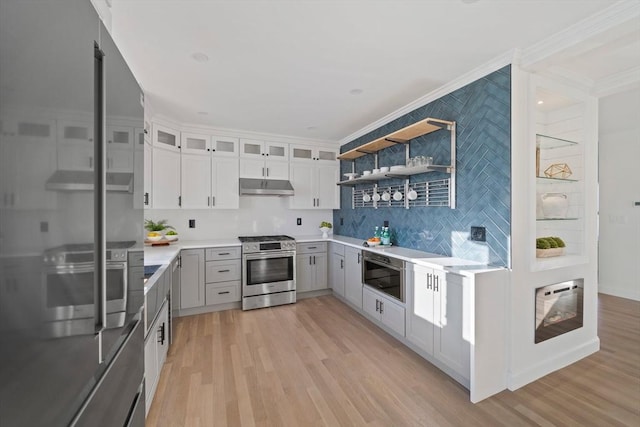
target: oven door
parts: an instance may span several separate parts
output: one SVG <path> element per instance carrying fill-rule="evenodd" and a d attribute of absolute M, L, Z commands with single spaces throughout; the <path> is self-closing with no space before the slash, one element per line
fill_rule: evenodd
<path fill-rule="evenodd" d="M 362 282 L 367 285 L 392 297 L 404 303 L 404 267 L 396 266 L 363 256 L 362 273 Z"/>
<path fill-rule="evenodd" d="M 265 252 L 243 255 L 243 297 L 295 290 L 295 251 L 279 251 L 270 253 Z"/>
<path fill-rule="evenodd" d="M 44 287 L 44 301 L 45 321 L 64 321 L 78 319 L 89 319 L 93 322 L 95 312 L 94 279 L 94 263 L 86 263 L 55 267 L 48 270 L 45 276 Z M 120 327 L 120 321 L 108 321 L 120 316 L 114 314 L 122 312 L 126 314 L 127 284 L 127 272 L 126 263 L 114 262 L 107 262 L 107 281 L 106 291 L 107 295 L 107 307 L 108 327 Z"/>

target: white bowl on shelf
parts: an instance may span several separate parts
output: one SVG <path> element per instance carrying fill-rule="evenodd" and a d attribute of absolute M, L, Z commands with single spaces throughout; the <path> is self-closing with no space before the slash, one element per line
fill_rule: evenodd
<path fill-rule="evenodd" d="M 403 165 L 395 165 L 390 167 L 390 171 L 394 171 L 403 169 L 406 167 Z"/>
<path fill-rule="evenodd" d="M 161 240 L 163 237 L 162 235 L 152 236 L 147 235 L 146 238 L 146 240 L 154 242 Z"/>
<path fill-rule="evenodd" d="M 378 168 L 374 169 L 373 169 L 372 173 L 375 174 L 377 174 L 381 172 L 382 171 Z"/>
<path fill-rule="evenodd" d="M 170 241 L 174 241 L 178 239 L 178 235 L 176 234 L 174 235 L 165 235 L 166 240 Z"/>
<path fill-rule="evenodd" d="M 362 176 L 366 176 L 371 174 L 371 171 L 370 170 L 366 170 L 362 172 Z"/>
<path fill-rule="evenodd" d="M 380 170 L 381 173 L 385 173 L 390 171 L 388 170 L 391 168 L 384 166 L 386 167 L 381 167 Z"/>
<path fill-rule="evenodd" d="M 344 176 L 348 178 L 350 180 L 351 180 L 357 177 L 359 175 L 356 173 L 345 173 Z"/>
<path fill-rule="evenodd" d="M 382 243 L 379 241 L 371 241 L 367 240 L 367 242 L 368 246 L 372 247 L 380 245 Z"/>

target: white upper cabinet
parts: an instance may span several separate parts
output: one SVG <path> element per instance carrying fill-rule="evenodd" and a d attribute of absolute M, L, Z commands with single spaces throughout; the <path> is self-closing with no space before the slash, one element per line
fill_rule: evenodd
<path fill-rule="evenodd" d="M 335 184 L 339 176 L 339 166 L 337 162 L 333 162 L 332 164 L 318 163 L 311 164 L 302 162 L 291 162 L 290 167 L 290 179 L 295 192 L 294 196 L 290 197 L 290 208 L 295 209 L 339 209 L 340 203 L 340 198 L 339 187 Z"/>
<path fill-rule="evenodd" d="M 206 209 L 210 206 L 211 200 L 211 172 L 210 155 L 205 151 L 205 155 L 192 154 L 183 152 L 181 155 L 181 192 L 182 200 L 181 207 L 187 209 Z"/>
<path fill-rule="evenodd" d="M 132 149 L 134 145 L 134 128 L 125 126 L 106 125 L 106 141 L 108 145 L 109 149 Z"/>
<path fill-rule="evenodd" d="M 180 148 L 182 153 L 193 154 L 208 154 L 211 150 L 210 137 L 206 135 L 182 132 L 181 131 L 180 138 Z"/>
<path fill-rule="evenodd" d="M 338 149 L 316 147 L 304 145 L 292 145 L 290 147 L 290 159 L 293 161 L 322 161 L 335 162 L 339 154 Z"/>
<path fill-rule="evenodd" d="M 181 173 L 181 157 L 179 152 L 165 149 L 157 146 L 153 148 L 153 207 L 156 209 L 176 209 L 180 207 L 181 201 L 180 193 Z"/>
<path fill-rule="evenodd" d="M 218 157 L 238 157 L 239 153 L 239 138 L 217 136 L 213 135 L 215 136 L 211 136 L 211 145 L 212 155 Z"/>
<path fill-rule="evenodd" d="M 244 178 L 265 179 L 279 179 L 284 180 L 289 179 L 289 149 L 288 144 L 247 139 L 240 139 L 240 177 Z"/>
<path fill-rule="evenodd" d="M 169 150 L 179 152 L 180 150 L 180 132 L 172 128 L 154 123 L 153 126 L 153 145 L 159 147 Z"/>

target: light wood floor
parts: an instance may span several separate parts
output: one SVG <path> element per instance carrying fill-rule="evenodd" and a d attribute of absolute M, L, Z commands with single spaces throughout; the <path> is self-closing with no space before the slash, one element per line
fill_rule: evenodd
<path fill-rule="evenodd" d="M 497 426 L 640 426 L 640 303 L 601 294 L 599 298 L 601 351 L 514 392 L 506 391 L 475 405 L 470 403 L 467 390 L 332 296 L 304 299 L 293 305 L 244 312 L 236 310 L 179 318 L 174 327 L 175 340 L 162 373 L 154 401 L 147 419 L 147 426 Z"/>

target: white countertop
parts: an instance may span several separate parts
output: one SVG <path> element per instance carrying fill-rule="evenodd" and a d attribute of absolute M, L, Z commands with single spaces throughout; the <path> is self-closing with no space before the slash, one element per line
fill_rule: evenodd
<path fill-rule="evenodd" d="M 392 257 L 398 258 L 408 262 L 433 268 L 443 269 L 449 272 L 457 274 L 471 276 L 478 273 L 500 270 L 505 268 L 492 266 L 473 261 L 415 250 L 401 247 L 363 247 L 364 240 L 338 235 L 330 235 L 326 239 L 318 235 L 293 235 L 297 243 L 319 242 L 323 241 L 338 243 L 359 249 L 384 253 Z M 241 246 L 240 241 L 236 238 L 196 240 L 188 241 L 177 241 L 167 246 L 145 246 L 144 252 L 145 256 L 145 265 L 168 264 L 177 256 L 182 249 L 190 249 L 231 246 Z"/>

